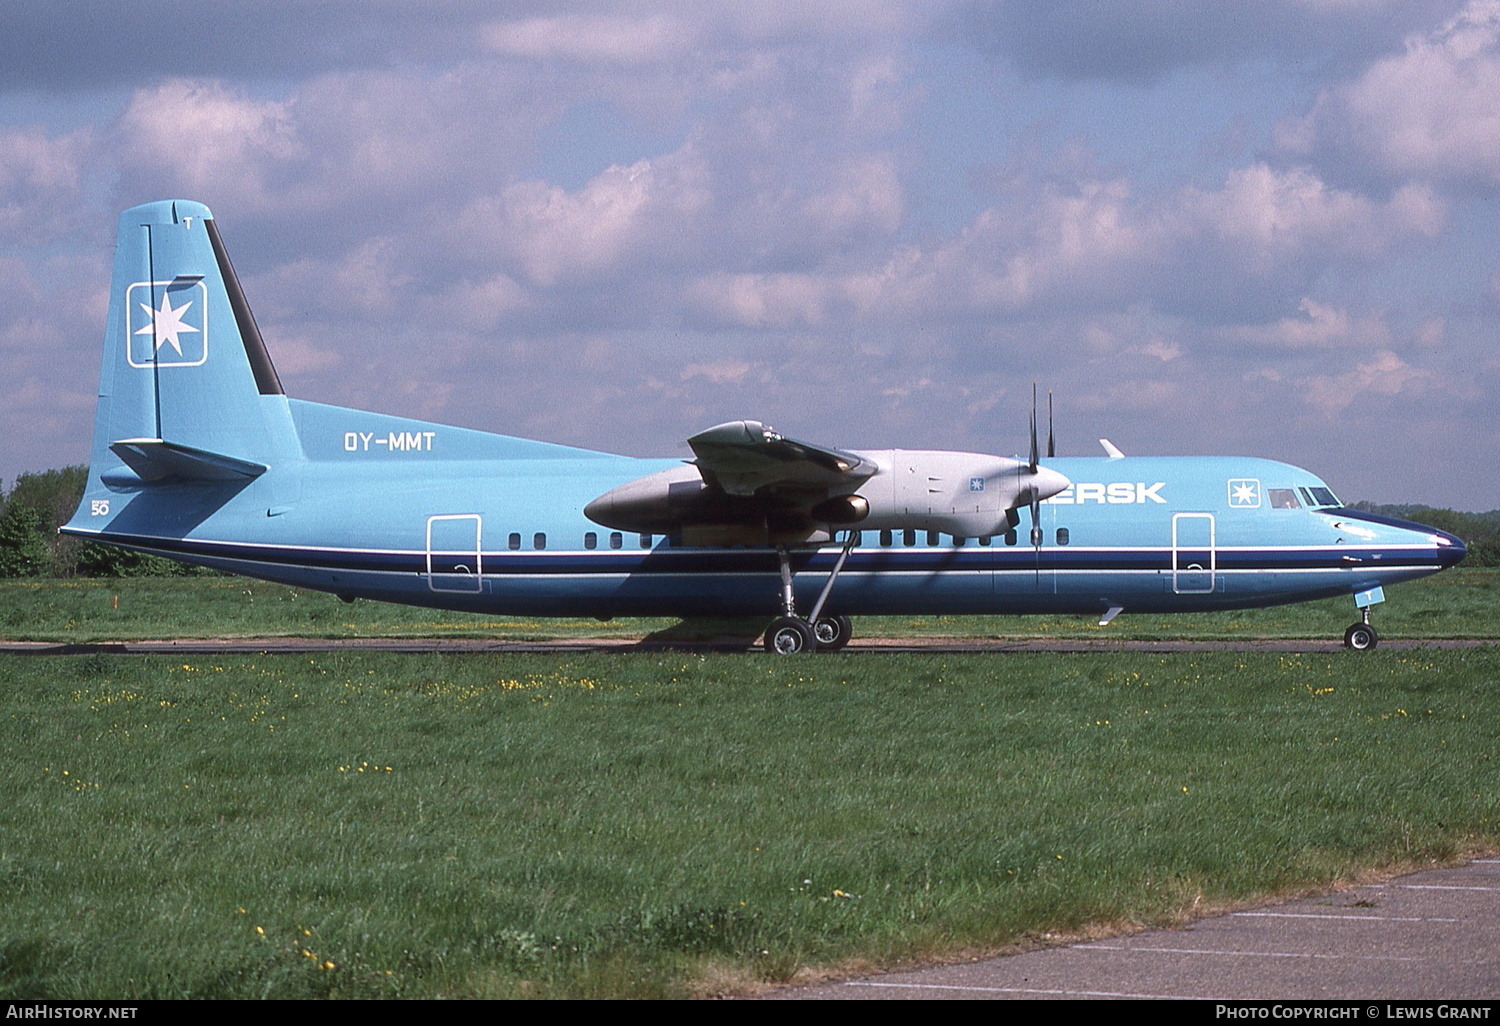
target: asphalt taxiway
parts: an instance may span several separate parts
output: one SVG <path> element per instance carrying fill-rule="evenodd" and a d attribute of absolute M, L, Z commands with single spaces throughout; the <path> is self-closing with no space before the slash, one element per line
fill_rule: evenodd
<path fill-rule="evenodd" d="M 1490 857 L 1458 867 L 1427 871 L 1339 891 L 1333 894 L 1201 919 L 1183 927 L 1061 945 L 1021 954 L 778 991 L 767 997 L 805 1000 L 1062 999 L 1346 1000 L 1357 1004 L 1364 1018 L 1389 1018 L 1383 1000 L 1483 1001 L 1500 997 L 1500 858 Z"/>

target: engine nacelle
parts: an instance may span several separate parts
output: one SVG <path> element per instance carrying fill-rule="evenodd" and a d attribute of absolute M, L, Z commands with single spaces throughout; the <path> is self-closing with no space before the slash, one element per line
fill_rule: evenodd
<path fill-rule="evenodd" d="M 799 483 L 765 487 L 750 495 L 731 494 L 711 483 L 697 465 L 684 463 L 622 484 L 587 504 L 584 515 L 606 527 L 634 532 L 676 535 L 689 545 L 817 544 L 826 541 L 833 529 L 858 525 L 859 529 L 937 531 L 960 537 L 982 537 L 1002 533 L 1016 523 L 1015 509 L 1059 493 L 1071 483 L 1063 475 L 1042 466 L 1033 471 L 1024 461 L 989 455 L 943 451 L 889 450 L 854 454 L 877 470 L 872 475 L 830 488 Z"/>
<path fill-rule="evenodd" d="M 1025 461 L 982 454 L 945 451 L 892 450 L 859 454 L 877 463 L 880 471 L 857 490 L 867 500 L 870 511 L 859 527 L 886 530 L 914 529 L 943 532 L 958 537 L 983 537 L 1002 533 L 1014 525 L 1015 510 L 1030 504 L 1034 492 L 1038 501 L 1061 492 L 1071 483 L 1062 475 L 1041 465 L 1033 472 Z"/>
<path fill-rule="evenodd" d="M 627 531 L 646 533 L 668 533 L 683 524 L 684 519 L 709 490 L 697 468 L 689 464 L 683 464 L 629 481 L 603 494 L 586 505 L 584 512 L 589 519 L 606 527 Z"/>

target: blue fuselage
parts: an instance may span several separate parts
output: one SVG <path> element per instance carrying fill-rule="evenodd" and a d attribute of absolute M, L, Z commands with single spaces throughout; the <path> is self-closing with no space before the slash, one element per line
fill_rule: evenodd
<path fill-rule="evenodd" d="M 77 517 L 69 530 L 220 569 L 342 595 L 510 615 L 774 615 L 778 609 L 778 558 L 771 547 L 685 547 L 669 536 L 617 532 L 586 519 L 583 507 L 612 488 L 681 461 L 632 459 L 284 399 L 298 425 L 305 456 L 246 483 L 185 482 L 115 490 L 105 518 Z M 1027 510 L 1016 530 L 984 538 L 960 538 L 923 530 L 864 530 L 829 598 L 828 610 L 844 614 L 1099 613 L 1117 606 L 1131 612 L 1213 610 L 1278 604 L 1360 592 L 1437 572 L 1463 558 L 1463 542 L 1436 529 L 1341 508 L 1319 478 L 1294 466 L 1268 460 L 1225 457 L 1051 458 L 1073 487 L 1040 505 L 1041 546 L 1032 546 Z M 832 570 L 839 545 L 796 549 L 794 586 L 799 603 L 811 603 Z"/>

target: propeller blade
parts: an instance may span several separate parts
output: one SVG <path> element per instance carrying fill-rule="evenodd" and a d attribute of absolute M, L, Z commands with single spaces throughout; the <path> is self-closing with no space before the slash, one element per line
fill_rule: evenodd
<path fill-rule="evenodd" d="M 1047 456 L 1049 459 L 1055 457 L 1055 445 L 1053 429 L 1053 400 L 1052 391 L 1049 389 L 1048 395 L 1049 399 L 1048 433 Z"/>
<path fill-rule="evenodd" d="M 1033 401 L 1030 422 L 1030 448 L 1029 469 L 1032 474 L 1036 473 L 1039 459 L 1038 450 L 1037 413 L 1037 386 L 1033 381 Z"/>

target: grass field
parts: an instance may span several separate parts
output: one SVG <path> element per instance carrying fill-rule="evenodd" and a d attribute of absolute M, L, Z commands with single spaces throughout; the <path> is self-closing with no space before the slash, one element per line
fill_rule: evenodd
<path fill-rule="evenodd" d="M 683 624 L 667 619 L 574 620 L 498 618 L 361 601 L 348 605 L 329 595 L 231 577 L 0 582 L 0 639 L 76 642 L 174 637 L 485 637 L 523 640 L 568 637 L 637 638 L 669 631 L 675 638 L 729 630 L 752 635 L 764 628 L 767 619 Z M 1340 638 L 1357 614 L 1350 600 L 1345 598 L 1262 610 L 1168 616 L 1123 614 L 1106 629 L 1089 617 L 866 617 L 855 620 L 856 636 L 1083 637 L 1138 639 Z M 1406 638 L 1500 638 L 1500 569 L 1455 570 L 1388 590 L 1388 601 L 1375 609 L 1375 621 L 1383 636 Z"/>
<path fill-rule="evenodd" d="M 1051 934 L 1170 922 L 1202 910 L 1500 848 L 1500 647 L 1323 655 L 857 655 L 795 659 L 717 655 L 405 656 L 378 654 L 191 659 L 97 655 L 0 658 L 0 753 L 8 799 L 0 809 L 0 994 L 7 998 L 671 996 L 742 992 L 816 971 L 998 950 Z"/>

